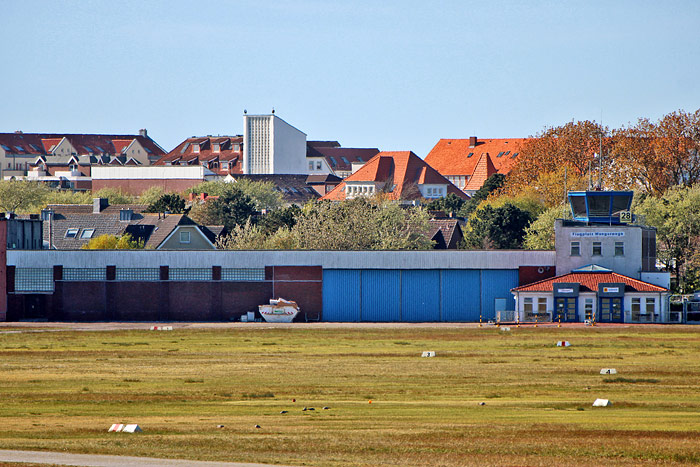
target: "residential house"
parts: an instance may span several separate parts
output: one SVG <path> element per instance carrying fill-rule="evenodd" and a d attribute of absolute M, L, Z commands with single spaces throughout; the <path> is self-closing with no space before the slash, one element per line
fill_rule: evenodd
<path fill-rule="evenodd" d="M 426 157 L 425 161 L 462 190 L 471 195 L 479 189 L 490 176 L 497 173 L 507 175 L 517 163 L 519 153 L 527 138 L 500 139 L 487 139 L 481 140 L 474 136 L 467 139 L 440 139 Z"/>
<path fill-rule="evenodd" d="M 431 228 L 429 234 L 430 238 L 435 242 L 434 249 L 459 249 L 459 246 L 464 237 L 460 220 L 456 218 L 433 218 L 429 220 Z"/>
<path fill-rule="evenodd" d="M 396 152 L 381 152 L 368 161 L 358 170 L 346 178 L 335 188 L 321 199 L 336 201 L 354 198 L 360 196 L 372 196 L 378 193 L 383 193 L 388 199 L 410 201 L 440 198 L 452 193 L 465 200 L 469 197 L 424 161 L 411 151 L 400 151 Z"/>
<path fill-rule="evenodd" d="M 80 249 L 92 239 L 102 235 L 111 235 L 120 236 L 128 232 L 135 239 L 144 241 L 145 248 L 152 249 L 213 249 L 217 234 L 222 230 L 216 227 L 208 228 L 198 225 L 186 216 L 181 214 L 145 213 L 146 205 L 109 205 L 105 198 L 95 198 L 92 205 L 49 205 L 42 212 L 44 243 L 52 249 Z"/>
<path fill-rule="evenodd" d="M 185 140 L 157 161 L 154 165 L 159 166 L 185 166 L 200 165 L 217 175 L 224 176 L 231 174 L 243 174 L 242 156 L 243 158 L 243 135 L 231 136 L 209 136 L 203 137 L 192 137 Z"/>
<path fill-rule="evenodd" d="M 377 148 L 344 148 L 336 141 L 307 141 L 307 157 L 308 173 L 313 175 L 322 174 L 332 174 L 340 178 L 346 178 L 370 159 L 380 152 Z"/>
<path fill-rule="evenodd" d="M 148 136 L 146 129 L 141 129 L 138 135 L 68 134 L 24 133 L 20 131 L 12 133 L 0 133 L 0 173 L 4 179 L 29 176 L 34 180 L 48 182 L 59 182 L 63 180 L 83 181 L 91 176 L 91 167 L 98 166 L 149 165 L 166 153 L 157 143 Z"/>

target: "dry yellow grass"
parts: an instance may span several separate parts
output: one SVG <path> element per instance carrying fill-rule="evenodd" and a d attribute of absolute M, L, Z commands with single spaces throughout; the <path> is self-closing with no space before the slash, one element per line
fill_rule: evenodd
<path fill-rule="evenodd" d="M 523 328 L 502 332 L 495 328 L 372 327 L 350 328 L 274 328 L 190 329 L 155 333 L 145 330 L 0 334 L 0 448 L 196 459 L 329 466 L 394 465 L 640 465 L 700 463 L 700 392 L 698 388 L 700 336 L 694 327 Z M 116 422 L 137 423 L 145 430 L 138 435 L 107 433 L 107 427 Z M 612 399 L 614 406 L 597 410 L 590 406 L 597 397 Z M 598 374 L 602 367 L 618 368 L 619 374 L 613 377 Z M 555 342 L 564 339 L 572 342 L 572 348 L 556 348 Z M 422 350 L 436 350 L 437 358 L 420 358 Z"/>

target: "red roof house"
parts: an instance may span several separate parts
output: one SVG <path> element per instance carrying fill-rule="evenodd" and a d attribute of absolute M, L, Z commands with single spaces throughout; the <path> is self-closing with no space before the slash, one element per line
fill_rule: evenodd
<path fill-rule="evenodd" d="M 396 152 L 381 152 L 368 161 L 358 171 L 344 179 L 339 185 L 321 199 L 337 201 L 362 196 L 371 196 L 377 193 L 384 193 L 389 199 L 400 200 L 416 200 L 422 198 L 440 198 L 452 193 L 463 199 L 468 198 L 465 194 L 428 164 L 411 151 L 400 151 Z"/>
<path fill-rule="evenodd" d="M 488 177 L 496 173 L 507 175 L 517 162 L 519 152 L 526 138 L 503 139 L 490 139 L 480 140 L 476 136 L 468 139 L 440 139 L 424 160 L 461 189 L 470 192 L 476 191 L 481 187 Z"/>

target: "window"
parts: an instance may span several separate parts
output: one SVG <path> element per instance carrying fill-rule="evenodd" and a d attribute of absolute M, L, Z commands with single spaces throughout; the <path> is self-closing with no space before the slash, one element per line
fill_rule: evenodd
<path fill-rule="evenodd" d="M 656 299 L 654 298 L 646 298 L 646 313 L 649 314 L 654 314 L 656 309 Z"/>
<path fill-rule="evenodd" d="M 602 256 L 602 243 L 600 242 L 593 242 L 592 251 L 592 255 L 595 256 Z"/>
<path fill-rule="evenodd" d="M 227 161 L 222 161 L 221 164 L 222 169 L 228 169 L 229 167 L 229 162 Z"/>
<path fill-rule="evenodd" d="M 575 242 L 571 242 L 570 256 L 580 256 L 580 242 L 576 241 Z"/>
<path fill-rule="evenodd" d="M 430 197 L 432 194 L 432 190 L 433 192 L 432 188 L 427 188 L 427 193 Z"/>
<path fill-rule="evenodd" d="M 545 297 L 539 297 L 538 300 L 538 307 L 537 309 L 538 313 L 545 313 L 547 310 L 547 298 Z"/>
<path fill-rule="evenodd" d="M 533 309 L 533 298 L 529 297 L 525 298 L 524 297 L 523 307 L 523 311 L 527 313 L 532 313 Z"/>
<path fill-rule="evenodd" d="M 180 232 L 180 243 L 190 243 L 190 232 L 188 231 L 182 231 L 184 232 Z"/>
<path fill-rule="evenodd" d="M 308 168 L 310 171 L 314 170 L 314 164 L 313 162 L 309 162 L 308 164 Z"/>
<path fill-rule="evenodd" d="M 80 236 L 81 239 L 90 239 L 94 235 L 95 229 L 83 229 L 83 230 Z"/>
<path fill-rule="evenodd" d="M 615 242 L 615 248 L 614 252 L 615 256 L 624 256 L 624 242 Z"/>
<path fill-rule="evenodd" d="M 193 144 L 193 152 L 196 153 L 200 153 L 200 145 L 198 144 Z"/>
<path fill-rule="evenodd" d="M 78 228 L 68 228 L 65 234 L 65 238 L 76 238 L 79 230 Z"/>
<path fill-rule="evenodd" d="M 322 165 L 321 161 L 317 161 L 316 164 L 316 170 L 320 170 L 322 169 Z"/>
<path fill-rule="evenodd" d="M 220 144 L 216 143 L 212 145 L 212 151 L 216 153 L 219 153 L 220 151 Z"/>
<path fill-rule="evenodd" d="M 471 152 L 467 155 L 467 158 L 471 158 L 474 154 L 475 153 Z"/>
<path fill-rule="evenodd" d="M 639 314 L 641 311 L 641 299 L 637 297 L 631 299 L 631 311 L 633 315 L 635 314 Z"/>

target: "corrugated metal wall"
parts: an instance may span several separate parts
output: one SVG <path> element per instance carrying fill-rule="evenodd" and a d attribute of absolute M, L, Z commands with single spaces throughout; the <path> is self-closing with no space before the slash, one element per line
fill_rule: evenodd
<path fill-rule="evenodd" d="M 347 322 L 357 322 L 361 321 L 361 270 L 330 270 L 328 269 L 323 271 L 323 313 L 322 318 L 324 321 Z"/>
<path fill-rule="evenodd" d="M 495 318 L 495 299 L 505 297 L 508 309 L 514 309 L 514 300 L 510 290 L 518 285 L 518 270 L 343 270 L 323 269 L 323 321 L 354 322 L 358 321 L 379 322 L 422 322 L 455 321 L 478 322 L 481 313 L 483 321 Z"/>
<path fill-rule="evenodd" d="M 400 271 L 396 270 L 362 270 L 361 313 L 361 320 L 373 322 L 390 322 L 401 321 L 401 288 Z"/>
<path fill-rule="evenodd" d="M 481 286 L 481 276 L 479 270 L 442 270 L 442 284 L 441 288 L 442 302 L 442 321 L 463 321 L 474 322 L 479 320 L 479 315 L 481 307 L 481 296 L 480 292 Z"/>
<path fill-rule="evenodd" d="M 440 298 L 440 270 L 405 270 L 401 272 L 401 321 L 412 322 L 441 321 L 440 310 L 441 301 Z"/>

